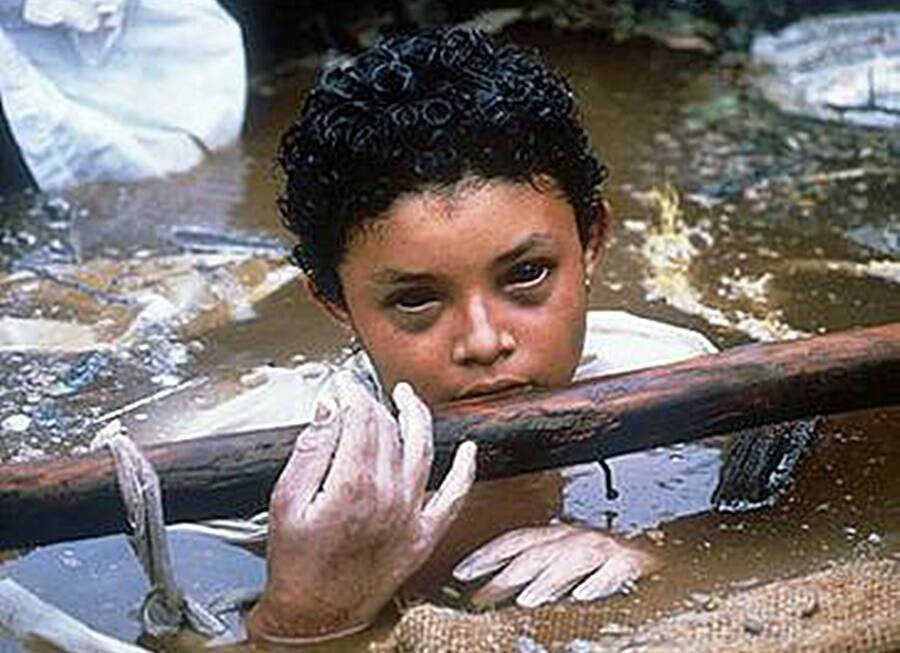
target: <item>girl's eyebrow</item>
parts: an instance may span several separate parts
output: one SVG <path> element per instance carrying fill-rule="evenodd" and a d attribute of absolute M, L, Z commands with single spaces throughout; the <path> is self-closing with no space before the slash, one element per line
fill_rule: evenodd
<path fill-rule="evenodd" d="M 408 272 L 390 268 L 379 271 L 372 275 L 372 281 L 377 285 L 410 284 L 433 282 L 438 278 L 434 275 L 429 273 L 418 273 Z"/>
<path fill-rule="evenodd" d="M 521 243 L 512 249 L 496 258 L 495 265 L 500 266 L 514 261 L 531 250 L 537 247 L 550 244 L 553 238 L 548 234 L 540 233 L 535 233 L 530 235 Z"/>

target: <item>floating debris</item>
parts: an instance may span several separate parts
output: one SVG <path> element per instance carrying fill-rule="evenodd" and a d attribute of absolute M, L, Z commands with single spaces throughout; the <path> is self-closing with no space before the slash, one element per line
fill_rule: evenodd
<path fill-rule="evenodd" d="M 254 254 L 246 253 L 155 256 L 151 254 L 122 261 L 104 258 L 77 265 L 65 264 L 48 266 L 39 274 L 23 270 L 0 277 L 0 391 L 0 421 L 27 412 L 31 427 L 22 431 L 5 430 L 0 446 L 0 462 L 26 461 L 41 456 L 85 450 L 99 425 L 118 416 L 132 415 L 152 401 L 195 385 L 191 366 L 202 345 L 196 338 L 217 327 L 255 315 L 254 306 L 301 274 L 278 253 Z"/>
<path fill-rule="evenodd" d="M 795 259 L 782 263 L 786 268 L 792 272 L 837 273 L 859 278 L 868 277 L 881 279 L 893 283 L 900 284 L 900 261 L 886 260 L 873 260 L 863 263 L 859 262 L 835 260 L 799 260 Z"/>
<path fill-rule="evenodd" d="M 816 440 L 821 418 L 812 418 L 742 430 L 732 442 L 720 474 L 720 480 L 710 500 L 717 510 L 728 512 L 739 512 L 770 506 L 790 487 L 799 469 L 800 464 Z"/>
<path fill-rule="evenodd" d="M 56 264 L 73 263 L 79 261 L 79 250 L 72 226 L 78 213 L 65 199 L 33 193 L 23 193 L 18 195 L 0 198 L 0 270 L 16 270 Z"/>
<path fill-rule="evenodd" d="M 762 70 L 755 80 L 763 96 L 782 110 L 826 120 L 845 121 L 865 126 L 889 129 L 900 127 L 900 83 L 898 51 L 900 47 L 900 12 L 836 15 L 813 17 L 796 22 L 776 34 L 757 36 L 751 47 L 752 59 Z"/>
<path fill-rule="evenodd" d="M 21 433 L 29 429 L 32 422 L 31 418 L 26 415 L 20 414 L 16 414 L 5 418 L 0 425 L 0 429 L 5 432 Z"/>
<path fill-rule="evenodd" d="M 856 244 L 884 255 L 896 256 L 900 257 L 900 224 L 889 224 L 882 226 L 867 224 L 846 231 L 845 235 Z"/>
<path fill-rule="evenodd" d="M 20 343 L 32 349 L 81 351 L 92 345 L 129 345 L 138 341 L 155 326 L 163 325 L 176 331 L 182 336 L 192 337 L 228 322 L 252 317 L 254 305 L 300 275 L 300 271 L 278 256 L 253 256 L 246 254 L 207 254 L 157 257 L 124 261 L 98 259 L 76 266 L 53 266 L 42 275 L 14 274 L 0 279 L 4 294 L 0 307 L 11 315 L 5 319 L 0 335 L 7 333 L 5 345 L 9 349 Z M 69 324 L 63 332 L 71 341 L 52 335 L 51 330 Z M 57 315 L 49 325 L 42 316 L 52 312 Z"/>
<path fill-rule="evenodd" d="M 18 318 L 0 315 L 0 351 L 20 351 L 37 350 L 47 352 L 81 352 L 93 350 L 101 346 L 98 335 L 91 325 L 59 320 L 40 318 Z"/>
<path fill-rule="evenodd" d="M 692 592 L 689 597 L 691 602 L 696 606 L 706 610 L 713 610 L 716 606 L 715 598 L 711 594 L 704 592 Z"/>
<path fill-rule="evenodd" d="M 764 632 L 765 625 L 763 621 L 754 617 L 748 617 L 744 622 L 743 627 L 746 632 L 752 635 L 760 635 Z"/>
<path fill-rule="evenodd" d="M 657 210 L 657 224 L 646 232 L 640 252 L 649 265 L 649 271 L 643 283 L 648 301 L 659 300 L 687 314 L 699 316 L 712 325 L 744 333 L 757 340 L 767 341 L 797 338 L 808 334 L 793 328 L 785 322 L 782 311 L 768 307 L 768 291 L 773 278 L 772 273 L 764 273 L 755 278 L 735 275 L 721 278 L 722 287 L 719 294 L 733 303 L 740 303 L 743 308 L 720 308 L 709 304 L 692 281 L 691 269 L 694 261 L 712 245 L 714 240 L 708 229 L 685 224 L 682 216 L 678 191 L 668 183 L 662 188 L 636 196 Z"/>
<path fill-rule="evenodd" d="M 193 226 L 174 226 L 167 234 L 166 239 L 184 251 L 196 253 L 245 254 L 277 254 L 283 256 L 287 254 L 287 247 L 276 238 L 255 233 L 251 234 L 234 231 L 228 231 L 195 225 Z"/>

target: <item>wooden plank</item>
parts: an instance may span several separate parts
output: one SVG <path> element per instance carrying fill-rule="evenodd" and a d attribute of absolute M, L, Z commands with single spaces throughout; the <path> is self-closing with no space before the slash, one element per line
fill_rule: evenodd
<path fill-rule="evenodd" d="M 899 323 L 789 342 L 749 345 L 667 366 L 589 380 L 556 391 L 527 393 L 486 401 L 471 401 L 435 411 L 436 459 L 430 482 L 432 488 L 446 471 L 456 446 L 466 438 L 479 443 L 479 479 L 485 479 L 563 466 L 815 414 L 829 414 L 900 403 L 900 327 Z M 250 514 L 266 507 L 269 493 L 301 427 L 289 427 L 224 435 L 145 447 L 145 452 L 160 474 L 168 523 Z M 111 456 L 104 451 L 69 458 L 0 466 L 0 549 L 119 532 L 125 528 Z"/>

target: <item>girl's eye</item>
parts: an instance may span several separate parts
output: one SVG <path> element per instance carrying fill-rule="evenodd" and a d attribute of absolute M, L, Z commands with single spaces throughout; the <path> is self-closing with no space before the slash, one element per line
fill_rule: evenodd
<path fill-rule="evenodd" d="M 436 294 L 424 291 L 420 292 L 415 291 L 411 291 L 393 298 L 391 301 L 392 306 L 401 313 L 412 314 L 418 314 L 423 313 L 436 306 L 439 300 Z"/>
<path fill-rule="evenodd" d="M 511 268 L 506 280 L 506 284 L 514 289 L 523 290 L 534 288 L 542 284 L 547 278 L 551 271 L 551 266 L 545 263 L 530 261 L 520 263 Z"/>

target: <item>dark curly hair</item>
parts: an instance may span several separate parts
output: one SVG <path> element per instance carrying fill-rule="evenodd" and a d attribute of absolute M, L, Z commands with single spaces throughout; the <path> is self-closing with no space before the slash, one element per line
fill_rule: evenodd
<path fill-rule="evenodd" d="M 449 187 L 466 178 L 532 183 L 548 175 L 574 209 L 580 238 L 585 244 L 592 223 L 605 227 L 599 190 L 607 170 L 597 159 L 579 119 L 573 92 L 563 78 L 548 69 L 537 56 L 511 45 L 497 45 L 481 32 L 456 28 L 388 39 L 346 64 L 321 71 L 297 119 L 282 136 L 278 160 L 287 178 L 278 202 L 284 224 L 299 238 L 292 255 L 324 298 L 343 306 L 343 295 L 337 271 L 353 229 L 384 214 L 398 197 L 411 193 Z"/>

